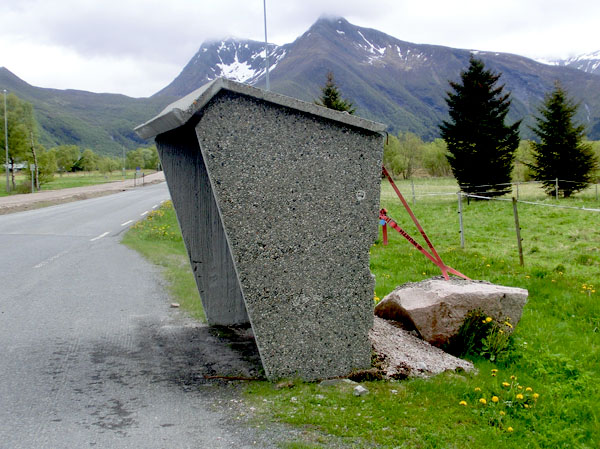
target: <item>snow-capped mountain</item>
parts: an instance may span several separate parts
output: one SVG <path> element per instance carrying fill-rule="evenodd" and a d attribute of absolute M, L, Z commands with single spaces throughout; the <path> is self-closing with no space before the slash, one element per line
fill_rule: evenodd
<path fill-rule="evenodd" d="M 204 42 L 198 51 L 175 80 L 168 86 L 155 95 L 166 95 L 181 96 L 183 91 L 187 93 L 208 82 L 218 77 L 225 77 L 232 80 L 249 84 L 253 84 L 265 74 L 265 43 L 249 40 L 237 40 L 232 37 L 221 41 L 212 41 Z M 285 50 L 277 45 L 269 44 L 269 60 L 270 70 L 276 69 L 277 64 L 285 55 Z"/>
<path fill-rule="evenodd" d="M 390 131 L 409 130 L 429 139 L 439 136 L 438 125 L 446 117 L 447 109 L 444 99 L 449 88 L 448 81 L 458 79 L 461 70 L 467 67 L 469 58 L 473 54 L 484 61 L 489 68 L 502 74 L 501 81 L 512 94 L 512 106 L 508 121 L 525 120 L 521 128 L 523 137 L 532 137 L 528 127 L 546 93 L 553 88 L 555 80 L 560 80 L 569 93 L 584 103 L 585 116 L 581 118 L 587 122 L 590 136 L 600 138 L 600 80 L 594 76 L 555 65 L 548 65 L 517 55 L 417 44 L 403 41 L 376 30 L 356 26 L 341 18 L 321 18 L 293 42 L 282 46 L 269 45 L 270 84 L 273 91 L 311 102 L 319 96 L 327 71 L 332 70 L 343 95 L 355 103 L 361 116 L 388 124 Z M 230 39 L 203 43 L 197 53 L 173 82 L 156 95 L 182 96 L 220 75 L 263 88 L 265 83 L 264 42 Z"/>
<path fill-rule="evenodd" d="M 580 55 L 563 60 L 553 61 L 558 65 L 571 67 L 585 72 L 600 75 L 600 50 L 595 52 Z"/>

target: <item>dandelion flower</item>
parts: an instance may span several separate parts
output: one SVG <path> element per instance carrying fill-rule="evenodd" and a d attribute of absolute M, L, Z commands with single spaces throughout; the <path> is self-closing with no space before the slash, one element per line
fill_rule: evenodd
<path fill-rule="evenodd" d="M 528 409 L 529 407 L 529 406 L 526 402 L 524 405 L 524 408 Z"/>
<path fill-rule="evenodd" d="M 498 369 L 492 369 L 491 372 L 495 374 L 496 373 L 498 372 Z"/>
<path fill-rule="evenodd" d="M 503 382 L 502 385 L 504 387 L 508 387 L 511 385 L 507 382 Z"/>
<path fill-rule="evenodd" d="M 534 393 L 532 397 L 534 398 L 532 399 L 537 399 L 539 398 L 539 394 L 538 393 Z"/>
<path fill-rule="evenodd" d="M 459 402 L 459 405 L 463 406 L 467 406 L 467 405 L 466 401 L 463 400 Z"/>
<path fill-rule="evenodd" d="M 524 388 L 520 385 L 519 384 L 517 388 L 520 390 L 521 390 Z"/>
<path fill-rule="evenodd" d="M 504 323 L 507 327 L 512 328 L 514 327 L 509 323 L 511 322 L 505 321 Z"/>
<path fill-rule="evenodd" d="M 511 380 L 516 380 L 516 376 L 512 375 L 510 377 Z"/>
<path fill-rule="evenodd" d="M 525 397 L 520 393 L 516 395 L 516 399 L 521 400 Z"/>
<path fill-rule="evenodd" d="M 479 387 L 477 387 L 473 390 L 476 392 L 481 392 L 481 388 Z"/>
<path fill-rule="evenodd" d="M 510 426 L 507 428 L 507 432 L 513 432 L 514 429 Z"/>
<path fill-rule="evenodd" d="M 505 412 L 504 411 L 500 411 L 499 413 L 501 416 L 505 416 Z"/>
<path fill-rule="evenodd" d="M 485 398 L 481 398 L 480 397 L 479 402 L 484 405 L 487 404 L 487 400 Z"/>
<path fill-rule="evenodd" d="M 499 402 L 499 398 L 497 396 L 493 396 L 492 398 L 492 402 L 497 403 Z"/>
<path fill-rule="evenodd" d="M 488 323 L 492 321 L 492 318 L 488 316 L 487 318 L 486 316 L 485 322 Z"/>
<path fill-rule="evenodd" d="M 526 387 L 525 391 L 528 392 L 529 392 L 533 391 L 531 387 Z"/>

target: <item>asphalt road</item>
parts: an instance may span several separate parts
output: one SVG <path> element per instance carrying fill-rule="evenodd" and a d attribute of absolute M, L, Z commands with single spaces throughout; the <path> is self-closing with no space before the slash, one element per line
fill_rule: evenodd
<path fill-rule="evenodd" d="M 176 309 L 172 309 L 158 269 L 118 242 L 123 232 L 169 196 L 165 183 L 113 195 L 40 209 L 0 216 L 0 448 L 225 448 L 272 447 L 269 443 L 245 426 L 236 426 L 236 419 L 248 413 L 233 388 L 205 381 L 204 374 L 255 375 L 257 361 L 250 340 L 242 335 L 234 341 L 225 342 L 205 326 L 191 321 Z"/>

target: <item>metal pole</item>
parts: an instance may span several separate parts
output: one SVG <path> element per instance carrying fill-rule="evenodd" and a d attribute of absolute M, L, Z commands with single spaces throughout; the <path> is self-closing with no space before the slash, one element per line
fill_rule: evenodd
<path fill-rule="evenodd" d="M 9 156 L 8 147 L 8 143 L 7 120 L 7 103 L 6 98 L 7 90 L 5 89 L 3 90 L 4 96 L 4 117 L 5 139 L 5 160 L 6 182 L 6 192 L 10 192 L 9 174 L 8 161 Z"/>
<path fill-rule="evenodd" d="M 522 247 L 522 241 L 520 233 L 520 228 L 518 216 L 517 205 L 517 201 L 513 196 L 512 200 L 513 204 L 513 209 L 517 239 L 519 255 L 520 263 L 521 266 L 524 266 L 523 252 Z"/>
<path fill-rule="evenodd" d="M 411 177 L 412 198 L 412 202 L 413 206 L 414 207 L 416 203 L 415 188 L 413 179 Z"/>
<path fill-rule="evenodd" d="M 458 198 L 458 208 L 459 220 L 460 232 L 461 248 L 464 248 L 465 243 L 464 234 L 463 220 L 462 207 L 462 196 L 461 192 L 457 192 Z"/>
<path fill-rule="evenodd" d="M 519 182 L 516 182 L 516 197 L 518 201 L 519 198 Z"/>
<path fill-rule="evenodd" d="M 124 181 L 126 176 L 125 173 L 125 149 L 126 148 L 122 147 L 122 176 Z"/>
<path fill-rule="evenodd" d="M 35 173 L 33 168 L 32 170 L 32 167 L 30 167 L 31 175 L 31 193 L 33 193 L 35 192 L 34 185 L 34 177 Z"/>
<path fill-rule="evenodd" d="M 556 178 L 555 181 L 555 195 L 557 202 L 559 198 L 559 189 L 558 178 Z"/>
<path fill-rule="evenodd" d="M 266 90 L 268 91 L 270 90 L 269 75 L 269 59 L 268 48 L 267 31 L 267 27 L 266 4 L 266 0 L 263 0 L 264 20 L 265 42 L 265 48 L 266 76 Z"/>

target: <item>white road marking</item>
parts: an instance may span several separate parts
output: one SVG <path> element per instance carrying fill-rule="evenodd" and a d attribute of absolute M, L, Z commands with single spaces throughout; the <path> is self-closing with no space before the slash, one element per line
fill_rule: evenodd
<path fill-rule="evenodd" d="M 140 216 L 144 216 L 148 214 L 149 212 L 150 211 L 146 211 L 142 213 L 141 212 Z"/>
<path fill-rule="evenodd" d="M 91 241 L 95 241 L 100 239 L 104 237 L 110 233 L 108 232 L 106 232 L 90 240 Z"/>
<path fill-rule="evenodd" d="M 34 268 L 40 268 L 52 262 L 62 256 L 68 253 L 68 251 L 63 251 L 51 257 L 50 258 L 43 261 L 33 267 Z"/>
<path fill-rule="evenodd" d="M 158 207 L 158 204 L 156 204 L 152 206 L 152 209 L 154 209 Z"/>
<path fill-rule="evenodd" d="M 133 220 L 129 220 L 121 224 L 122 227 L 127 225 L 133 222 Z"/>

